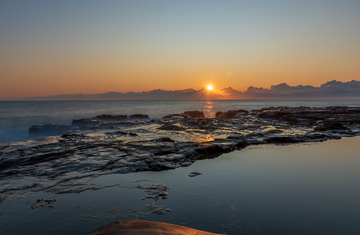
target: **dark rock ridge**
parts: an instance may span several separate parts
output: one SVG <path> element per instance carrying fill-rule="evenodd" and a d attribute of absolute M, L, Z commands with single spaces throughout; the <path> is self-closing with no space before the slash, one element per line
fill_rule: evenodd
<path fill-rule="evenodd" d="M 300 106 L 302 107 L 276 107 L 264 108 L 260 110 L 254 110 L 251 112 L 257 113 L 259 118 L 269 119 L 286 122 L 290 124 L 297 124 L 311 126 L 316 125 L 320 121 L 327 121 L 334 120 L 338 122 L 348 123 L 351 124 L 360 122 L 360 109 L 357 107 L 351 107 L 337 106 L 318 108 L 306 107 Z"/>
<path fill-rule="evenodd" d="M 326 121 L 317 125 L 314 129 L 314 131 L 320 131 L 337 130 L 347 130 L 348 128 L 343 126 L 341 122 L 342 121 L 336 120 L 338 121 L 332 120 L 328 121 Z"/>
<path fill-rule="evenodd" d="M 90 126 L 94 125 L 94 124 L 96 121 L 97 120 L 93 120 L 89 118 L 85 118 L 83 119 L 74 119 L 72 122 L 72 126 Z"/>
<path fill-rule="evenodd" d="M 132 114 L 134 115 L 130 115 L 129 118 L 130 119 L 150 119 L 148 115 L 138 114 Z"/>
<path fill-rule="evenodd" d="M 123 120 L 127 119 L 127 116 L 125 115 L 113 115 L 115 116 L 111 115 L 103 114 L 104 115 L 100 115 L 93 118 L 93 119 L 100 120 L 105 120 L 112 121 Z"/>
<path fill-rule="evenodd" d="M 220 119 L 223 118 L 234 118 L 238 115 L 245 115 L 249 113 L 249 111 L 241 109 L 239 110 L 230 110 L 226 112 L 220 112 L 220 111 L 216 113 L 216 118 Z"/>
<path fill-rule="evenodd" d="M 166 116 L 163 117 L 163 120 L 168 120 L 174 117 L 181 117 L 186 119 L 187 118 L 205 118 L 205 116 L 203 112 L 201 111 L 185 111 L 184 113 L 180 114 L 170 114 Z"/>
<path fill-rule="evenodd" d="M 326 107 L 322 108 L 304 107 L 272 107 L 259 110 L 232 110 L 225 112 L 218 112 L 215 118 L 206 118 L 201 111 L 190 111 L 179 114 L 168 115 L 162 119 L 132 120 L 114 121 L 107 116 L 101 115 L 106 121 L 94 118 L 74 120 L 73 123 L 80 126 L 90 126 L 86 128 L 78 128 L 57 136 L 38 138 L 26 141 L 8 143 L 0 146 L 0 182 L 5 182 L 0 189 L 0 194 L 6 195 L 20 191 L 43 191 L 57 193 L 65 193 L 80 192 L 86 190 L 94 190 L 109 186 L 102 186 L 91 183 L 91 179 L 102 175 L 126 173 L 144 171 L 160 171 L 189 166 L 197 160 L 208 158 L 215 158 L 223 153 L 243 148 L 249 145 L 268 144 L 287 144 L 303 142 L 315 142 L 333 139 L 338 139 L 344 136 L 355 136 L 360 134 L 360 107 Z M 62 131 L 61 126 L 45 125 L 49 129 L 56 131 Z M 144 119 L 146 115 L 135 115 Z M 35 126 L 39 129 L 43 127 Z"/>
<path fill-rule="evenodd" d="M 33 126 L 29 128 L 29 134 L 38 134 L 46 132 L 50 134 L 60 134 L 68 131 L 72 129 L 70 128 L 72 127 L 65 125 L 46 124 L 42 125 L 33 125 Z"/>
<path fill-rule="evenodd" d="M 32 137 L 42 136 L 49 135 L 57 135 L 73 130 L 82 130 L 80 131 L 103 129 L 114 129 L 114 126 L 125 125 L 130 123 L 134 121 L 150 120 L 149 115 L 139 114 L 134 114 L 129 116 L 125 115 L 113 115 L 103 114 L 91 118 L 73 119 L 71 125 L 43 124 L 45 125 L 35 125 L 29 128 L 29 135 Z"/>

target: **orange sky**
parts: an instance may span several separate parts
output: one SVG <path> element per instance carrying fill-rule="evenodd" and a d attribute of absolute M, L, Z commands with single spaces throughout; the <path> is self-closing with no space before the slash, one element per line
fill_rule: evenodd
<path fill-rule="evenodd" d="M 52 95 L 84 93 L 89 94 L 109 92 L 147 91 L 155 89 L 176 90 L 190 88 L 199 89 L 210 83 L 214 84 L 214 90 L 230 87 L 243 92 L 249 86 L 268 88 L 273 85 L 285 82 L 290 85 L 310 85 L 317 86 L 331 80 L 347 81 L 352 80 L 360 80 L 360 29 L 360 2 L 343 2 L 338 4 L 331 1 L 306 1 L 299 3 L 281 3 L 277 0 L 271 4 L 240 3 L 235 1 L 210 1 L 206 5 L 184 1 L 180 3 L 161 1 L 151 4 L 146 1 L 133 1 L 136 3 L 101 3 L 91 1 L 86 5 L 77 2 L 69 8 L 68 3 L 47 3 L 35 1 L 31 3 L 13 4 L 9 1 L 0 3 L 0 52 L 0 100 Z"/>

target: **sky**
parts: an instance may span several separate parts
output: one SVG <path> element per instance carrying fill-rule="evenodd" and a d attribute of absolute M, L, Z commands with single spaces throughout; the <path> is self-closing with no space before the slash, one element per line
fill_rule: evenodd
<path fill-rule="evenodd" d="M 318 86 L 332 80 L 343 81 L 360 80 L 360 0 L 304 0 L 300 1 L 286 0 L 255 0 L 251 1 L 231 0 L 184 0 L 180 1 L 162 0 L 97 1 L 87 0 L 59 0 L 55 1 L 37 0 L 1 0 L 0 5 L 0 100 L 16 99 L 65 94 L 92 94 L 110 92 L 148 91 L 156 89 L 171 90 L 180 90 L 189 88 L 200 89 L 212 83 L 214 90 L 230 87 L 243 92 L 250 86 L 267 88 L 285 82 L 291 86 L 305 85 Z"/>

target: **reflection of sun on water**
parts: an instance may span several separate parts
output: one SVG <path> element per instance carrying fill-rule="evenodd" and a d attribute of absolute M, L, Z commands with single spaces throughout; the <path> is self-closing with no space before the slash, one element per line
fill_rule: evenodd
<path fill-rule="evenodd" d="M 205 107 L 204 111 L 203 111 L 206 118 L 214 118 L 215 116 L 216 110 L 214 110 L 214 102 L 210 101 L 207 101 L 205 106 L 204 109 Z"/>
<path fill-rule="evenodd" d="M 207 95 L 206 98 L 208 101 L 205 102 L 204 109 L 203 111 L 206 118 L 214 118 L 217 111 L 215 110 L 214 109 L 214 102 L 212 101 L 209 100 L 211 100 L 215 98 L 216 100 L 215 93 L 217 93 L 213 91 L 214 87 L 210 84 L 206 86 L 207 91 L 206 94 Z"/>

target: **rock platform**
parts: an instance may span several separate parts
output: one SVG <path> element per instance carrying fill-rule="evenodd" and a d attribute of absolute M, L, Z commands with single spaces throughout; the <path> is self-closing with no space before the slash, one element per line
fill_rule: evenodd
<path fill-rule="evenodd" d="M 123 220 L 121 221 L 116 221 L 112 223 L 102 226 L 92 231 L 87 235 L 120 235 L 124 234 L 129 235 L 160 235 L 158 234 L 167 235 L 221 235 L 219 234 L 203 231 L 173 224 L 161 222 L 156 222 L 141 220 Z"/>
<path fill-rule="evenodd" d="M 49 128 L 62 134 L 55 136 L 37 138 L 25 141 L 12 142 L 0 145 L 0 194 L 6 195 L 22 191 L 42 191 L 56 193 L 78 193 L 82 191 L 99 189 L 107 186 L 95 185 L 89 179 L 103 175 L 147 171 L 160 171 L 189 166 L 198 160 L 216 157 L 224 153 L 243 148 L 250 145 L 269 144 L 288 144 L 304 142 L 316 142 L 359 135 L 360 131 L 360 107 L 325 107 L 321 108 L 305 107 L 271 107 L 258 110 L 232 110 L 225 112 L 218 112 L 215 118 L 206 118 L 201 111 L 188 111 L 181 114 L 174 114 L 168 115 L 161 119 L 151 119 L 146 115 L 140 114 L 132 115 L 130 119 L 123 115 L 101 115 L 94 118 L 74 120 L 72 126 L 77 124 L 78 128 L 57 128 L 55 124 L 45 127 L 37 126 L 38 133 Z"/>

